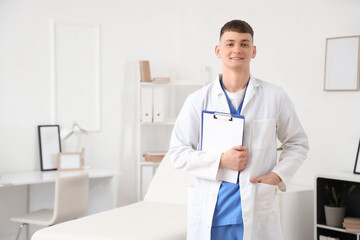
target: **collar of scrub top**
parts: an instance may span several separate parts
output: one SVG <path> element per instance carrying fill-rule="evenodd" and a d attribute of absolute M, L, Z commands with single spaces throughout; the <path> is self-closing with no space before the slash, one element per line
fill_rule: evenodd
<path fill-rule="evenodd" d="M 220 83 L 223 90 L 226 96 L 227 101 L 228 103 L 231 114 L 238 115 L 240 115 L 245 98 L 247 89 L 250 81 L 250 79 L 247 83 L 245 89 L 244 95 L 242 100 L 237 110 L 234 107 L 223 85 L 222 79 L 222 75 L 220 75 Z"/>

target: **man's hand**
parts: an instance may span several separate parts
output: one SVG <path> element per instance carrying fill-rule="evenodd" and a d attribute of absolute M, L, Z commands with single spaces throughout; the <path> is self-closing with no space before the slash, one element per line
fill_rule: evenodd
<path fill-rule="evenodd" d="M 272 185 L 277 185 L 282 182 L 282 180 L 276 173 L 272 172 L 270 172 L 270 173 L 259 177 L 250 179 L 251 182 L 254 183 L 262 183 Z"/>
<path fill-rule="evenodd" d="M 221 167 L 237 171 L 240 171 L 244 169 L 247 163 L 248 157 L 248 155 L 247 148 L 243 146 L 239 145 L 240 146 L 235 146 L 223 153 L 220 160 L 220 167 Z"/>

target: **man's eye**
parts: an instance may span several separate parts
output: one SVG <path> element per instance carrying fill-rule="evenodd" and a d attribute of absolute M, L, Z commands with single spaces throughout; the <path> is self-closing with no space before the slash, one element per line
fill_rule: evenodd
<path fill-rule="evenodd" d="M 225 46 L 230 46 L 230 47 L 234 45 L 233 43 L 230 43 Z"/>
<path fill-rule="evenodd" d="M 244 43 L 242 44 L 240 45 L 244 47 L 250 46 L 246 43 Z"/>

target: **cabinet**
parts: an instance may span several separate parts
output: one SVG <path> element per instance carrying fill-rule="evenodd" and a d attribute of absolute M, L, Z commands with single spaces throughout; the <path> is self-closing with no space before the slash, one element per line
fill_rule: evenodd
<path fill-rule="evenodd" d="M 286 185 L 287 191 L 285 192 L 278 191 L 278 198 L 280 210 L 280 215 L 282 234 L 282 240 L 308 240 L 313 239 L 314 226 L 313 215 L 314 210 L 313 208 L 314 190 L 313 186 L 309 186 L 291 183 Z"/>
<path fill-rule="evenodd" d="M 350 183 L 357 184 L 357 189 L 349 196 L 345 202 L 346 208 L 346 212 L 345 217 L 355 217 L 360 218 L 360 176 L 353 174 L 349 171 L 350 172 L 339 172 L 332 174 L 324 174 L 318 175 L 315 179 L 315 212 L 314 210 L 315 218 L 315 240 L 319 240 L 321 235 L 334 238 L 338 238 L 341 240 L 360 240 L 360 233 L 352 233 L 348 232 L 343 228 L 332 227 L 326 225 L 324 205 L 326 202 L 324 188 L 326 184 L 336 185 L 340 185 L 344 183 Z"/>
<path fill-rule="evenodd" d="M 140 200 L 144 197 L 146 190 L 159 163 L 151 162 L 146 162 L 143 155 L 148 152 L 167 152 L 173 127 L 177 116 L 181 109 L 187 96 L 202 87 L 205 84 L 201 83 L 182 81 L 171 81 L 167 83 L 141 82 L 138 83 L 138 96 L 137 143 L 137 184 L 138 200 Z"/>

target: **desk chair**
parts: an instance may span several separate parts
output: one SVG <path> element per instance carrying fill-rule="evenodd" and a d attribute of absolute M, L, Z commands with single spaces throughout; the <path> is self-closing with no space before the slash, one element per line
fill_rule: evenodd
<path fill-rule="evenodd" d="M 89 185 L 89 178 L 87 173 L 80 173 L 80 174 L 68 176 L 61 176 L 57 177 L 55 184 L 55 192 L 54 209 L 43 209 L 33 212 L 27 214 L 22 216 L 16 217 L 10 219 L 11 221 L 21 223 L 19 227 L 17 235 L 15 240 L 18 240 L 22 229 L 25 225 L 32 224 L 45 226 L 49 226 L 77 218 L 83 215 L 87 210 L 88 205 Z"/>

